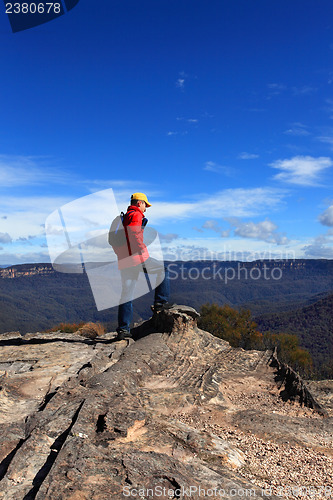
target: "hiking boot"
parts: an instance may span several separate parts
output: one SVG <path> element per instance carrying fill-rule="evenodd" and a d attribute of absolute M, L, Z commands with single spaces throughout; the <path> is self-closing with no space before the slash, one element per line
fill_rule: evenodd
<path fill-rule="evenodd" d="M 117 341 L 118 341 L 126 339 L 131 339 L 132 337 L 131 332 L 125 329 L 121 329 L 117 331 L 117 335 L 115 339 Z"/>
<path fill-rule="evenodd" d="M 162 303 L 158 302 L 157 302 L 152 306 L 152 310 L 155 312 L 158 312 L 170 309 L 175 306 L 175 304 L 167 302 Z"/>

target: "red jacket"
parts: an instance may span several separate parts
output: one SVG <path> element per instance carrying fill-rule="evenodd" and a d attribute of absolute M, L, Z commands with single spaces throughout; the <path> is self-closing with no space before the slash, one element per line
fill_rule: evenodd
<path fill-rule="evenodd" d="M 142 222 L 144 215 L 137 206 L 129 206 L 125 215 L 123 222 L 127 243 L 127 244 L 117 248 L 115 250 L 118 260 L 118 268 L 123 269 L 138 265 L 138 264 L 142 263 L 148 259 L 149 255 L 147 248 L 143 240 L 143 231 Z"/>

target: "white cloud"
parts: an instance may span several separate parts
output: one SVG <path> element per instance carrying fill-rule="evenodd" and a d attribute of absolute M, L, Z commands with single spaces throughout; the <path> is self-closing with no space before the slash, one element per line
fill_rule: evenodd
<path fill-rule="evenodd" d="M 333 227 L 333 205 L 331 205 L 320 215 L 319 215 L 318 219 L 321 223 L 322 224 L 326 226 Z"/>
<path fill-rule="evenodd" d="M 183 78 L 178 78 L 176 82 L 176 87 L 182 89 L 180 90 L 184 90 L 185 84 L 185 79 Z"/>
<path fill-rule="evenodd" d="M 313 258 L 322 258 L 333 259 L 333 242 L 328 239 L 325 235 L 321 235 L 314 239 L 314 240 L 311 244 L 307 245 L 302 248 L 306 257 Z"/>
<path fill-rule="evenodd" d="M 325 169 L 329 168 L 333 165 L 333 161 L 328 157 L 320 157 L 316 158 L 309 156 L 296 156 L 289 159 L 278 160 L 270 164 L 270 166 L 281 171 L 281 172 L 274 176 L 274 179 L 286 182 L 287 183 L 305 186 L 315 186 L 319 184 L 321 174 Z"/>
<path fill-rule="evenodd" d="M 8 233 L 4 233 L 0 232 L 0 243 L 5 244 L 10 243 L 12 242 L 12 238 Z"/>
<path fill-rule="evenodd" d="M 234 235 L 243 238 L 253 239 L 279 245 L 286 245 L 289 241 L 287 237 L 281 233 L 277 232 L 278 226 L 268 219 L 257 223 L 251 222 L 244 222 L 236 217 L 225 217 L 224 219 L 229 223 L 232 229 L 224 229 L 216 220 L 212 219 L 205 221 L 201 228 L 193 228 L 199 232 L 203 232 L 203 229 L 211 230 L 218 234 L 223 238 L 229 238 L 231 231 L 233 228 Z"/>
<path fill-rule="evenodd" d="M 70 200 L 64 197 L 30 196 L 19 197 L 3 196 L 0 199 L 0 210 L 8 214 L 7 218 L 0 222 L 0 232 L 10 233 L 13 240 L 17 240 L 20 238 L 29 238 L 30 235 L 37 235 L 42 236 L 45 230 L 40 226 L 44 224 L 47 217 L 52 211 L 62 206 Z"/>
<path fill-rule="evenodd" d="M 259 158 L 259 155 L 257 154 L 253 154 L 245 152 L 242 153 L 238 155 L 238 158 L 241 159 L 246 160 Z"/>
<path fill-rule="evenodd" d="M 251 189 L 238 188 L 234 189 L 228 189 L 216 193 L 206 199 L 203 203 L 199 205 L 203 213 L 211 214 L 211 216 L 220 217 L 234 216 L 237 217 L 248 217 L 261 214 L 270 211 L 274 210 L 280 207 L 286 195 L 286 191 L 270 188 L 255 188 Z"/>
<path fill-rule="evenodd" d="M 259 240 L 280 245 L 284 245 L 288 243 L 288 238 L 282 234 L 277 232 L 277 225 L 268 219 L 257 223 L 251 222 L 243 222 L 235 218 L 229 218 L 228 221 L 234 228 L 234 234 L 239 237 Z"/>

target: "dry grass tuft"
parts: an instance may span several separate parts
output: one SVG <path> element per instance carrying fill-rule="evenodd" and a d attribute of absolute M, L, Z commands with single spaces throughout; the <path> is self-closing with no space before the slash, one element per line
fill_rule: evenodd
<path fill-rule="evenodd" d="M 97 337 L 105 334 L 106 330 L 104 326 L 100 323 L 89 322 L 85 323 L 81 322 L 79 323 L 62 323 L 52 328 L 45 331 L 47 333 L 57 332 L 68 333 L 74 333 L 87 338 L 93 339 Z"/>
<path fill-rule="evenodd" d="M 105 334 L 105 327 L 100 323 L 88 322 L 78 329 L 77 333 L 82 336 L 93 339 L 99 336 L 101 336 Z"/>

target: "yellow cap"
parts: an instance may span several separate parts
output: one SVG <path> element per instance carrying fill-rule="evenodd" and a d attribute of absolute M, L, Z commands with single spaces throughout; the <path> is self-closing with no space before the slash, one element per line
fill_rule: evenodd
<path fill-rule="evenodd" d="M 140 200 L 145 202 L 148 208 L 149 207 L 152 205 L 148 202 L 147 196 L 143 193 L 135 193 L 131 195 L 131 200 Z"/>

